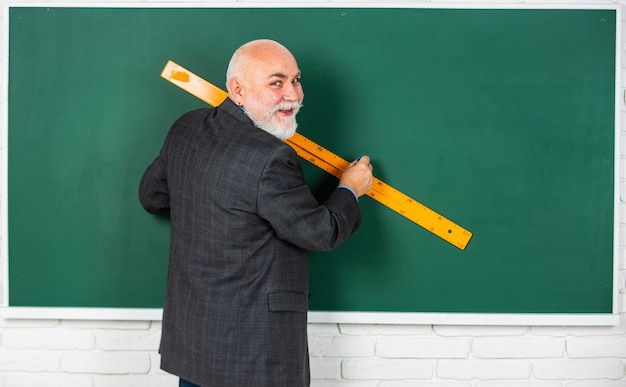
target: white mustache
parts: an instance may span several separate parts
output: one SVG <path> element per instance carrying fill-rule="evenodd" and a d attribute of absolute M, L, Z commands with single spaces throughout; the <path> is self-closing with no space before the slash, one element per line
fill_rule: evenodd
<path fill-rule="evenodd" d="M 302 106 L 302 103 L 298 102 L 282 102 L 284 103 L 280 103 L 272 108 L 271 112 L 272 114 L 280 110 L 293 110 L 296 114 Z"/>

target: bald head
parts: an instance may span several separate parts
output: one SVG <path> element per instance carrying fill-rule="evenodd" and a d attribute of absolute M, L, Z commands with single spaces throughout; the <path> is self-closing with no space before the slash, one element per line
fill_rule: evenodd
<path fill-rule="evenodd" d="M 236 50 L 231 59 L 226 74 L 227 81 L 233 77 L 242 78 L 250 68 L 254 68 L 256 64 L 266 62 L 276 55 L 285 55 L 292 56 L 288 49 L 279 43 L 271 40 L 261 39 L 249 42 L 243 45 Z"/>
<path fill-rule="evenodd" d="M 248 77 L 250 71 L 256 69 L 260 66 L 265 65 L 280 58 L 284 58 L 295 61 L 295 59 L 288 49 L 281 44 L 275 41 L 267 39 L 259 39 L 247 43 L 238 48 L 233 55 L 231 59 L 226 73 L 227 83 L 231 78 L 235 77 L 243 81 Z"/>

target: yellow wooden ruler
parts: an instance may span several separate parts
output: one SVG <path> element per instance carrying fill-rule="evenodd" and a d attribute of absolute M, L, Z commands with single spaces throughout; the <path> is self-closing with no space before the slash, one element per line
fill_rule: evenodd
<path fill-rule="evenodd" d="M 472 233 L 399 191 L 378 179 L 374 178 L 372 187 L 367 195 L 448 242 L 463 250 L 464 250 L 472 236 Z M 218 106 L 228 97 L 226 92 L 172 61 L 168 61 L 161 74 L 163 78 L 176 85 L 212 106 Z M 296 132 L 293 137 L 285 141 L 293 148 L 300 157 L 338 178 L 347 167 L 349 162 Z"/>

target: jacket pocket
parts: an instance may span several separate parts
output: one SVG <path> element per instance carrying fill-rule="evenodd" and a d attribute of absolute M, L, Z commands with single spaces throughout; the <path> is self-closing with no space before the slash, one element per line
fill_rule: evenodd
<path fill-rule="evenodd" d="M 272 312 L 297 312 L 306 313 L 308 309 L 308 296 L 306 296 L 304 292 L 290 291 L 286 291 L 282 292 L 274 292 L 268 294 L 268 309 Z"/>

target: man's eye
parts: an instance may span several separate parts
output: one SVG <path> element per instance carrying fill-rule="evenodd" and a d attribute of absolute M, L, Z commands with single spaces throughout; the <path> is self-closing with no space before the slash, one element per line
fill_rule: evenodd
<path fill-rule="evenodd" d="M 280 86 L 282 85 L 282 81 L 276 81 L 270 84 L 273 86 Z"/>
<path fill-rule="evenodd" d="M 301 79 L 299 78 L 295 78 L 292 80 L 292 84 L 296 84 L 300 83 Z"/>

